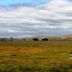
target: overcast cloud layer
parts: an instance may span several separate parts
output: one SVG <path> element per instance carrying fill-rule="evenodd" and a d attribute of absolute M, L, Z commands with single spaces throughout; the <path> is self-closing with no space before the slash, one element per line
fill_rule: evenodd
<path fill-rule="evenodd" d="M 72 34 L 72 4 L 71 0 L 51 0 L 51 2 L 47 3 L 34 6 L 19 6 L 15 8 L 11 7 L 5 8 L 0 7 L 0 37 L 23 37 L 38 36 L 57 35 L 57 36 L 59 35 Z"/>

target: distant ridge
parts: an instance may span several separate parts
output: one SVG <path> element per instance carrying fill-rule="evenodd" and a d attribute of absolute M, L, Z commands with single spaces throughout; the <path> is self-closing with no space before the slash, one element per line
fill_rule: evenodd
<path fill-rule="evenodd" d="M 65 35 L 61 38 L 72 38 L 72 34 L 68 34 L 70 35 Z"/>

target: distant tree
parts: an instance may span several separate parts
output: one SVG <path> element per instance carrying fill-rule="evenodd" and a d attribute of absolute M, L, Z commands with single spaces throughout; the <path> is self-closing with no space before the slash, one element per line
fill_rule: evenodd
<path fill-rule="evenodd" d="M 10 40 L 11 41 L 13 41 L 15 39 L 11 37 Z"/>
<path fill-rule="evenodd" d="M 33 41 L 39 41 L 39 39 L 37 38 L 33 38 Z"/>
<path fill-rule="evenodd" d="M 43 38 L 42 41 L 48 41 L 48 38 Z"/>
<path fill-rule="evenodd" d="M 7 41 L 9 39 L 5 38 L 0 38 L 0 41 Z"/>

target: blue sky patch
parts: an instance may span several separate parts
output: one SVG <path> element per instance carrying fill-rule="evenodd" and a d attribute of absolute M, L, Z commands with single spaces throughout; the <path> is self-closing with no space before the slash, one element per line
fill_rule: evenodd
<path fill-rule="evenodd" d="M 0 0 L 0 5 L 8 6 L 12 4 L 24 4 L 22 3 L 26 4 L 24 3 L 29 4 L 35 4 L 46 3 L 50 1 L 51 0 Z"/>

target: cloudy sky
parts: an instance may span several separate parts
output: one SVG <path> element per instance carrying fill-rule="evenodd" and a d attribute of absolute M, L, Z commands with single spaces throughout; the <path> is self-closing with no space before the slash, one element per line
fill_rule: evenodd
<path fill-rule="evenodd" d="M 38 36 L 46 36 L 55 35 L 59 36 L 61 35 L 72 34 L 72 0 L 0 0 L 0 37 L 23 37 Z"/>

